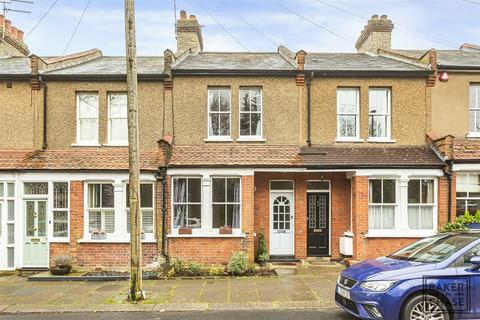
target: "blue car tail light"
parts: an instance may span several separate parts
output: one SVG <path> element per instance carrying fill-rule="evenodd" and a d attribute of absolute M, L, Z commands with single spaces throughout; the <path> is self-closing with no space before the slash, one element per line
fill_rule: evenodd
<path fill-rule="evenodd" d="M 377 307 L 373 305 L 368 304 L 364 304 L 362 305 L 364 309 L 368 314 L 371 317 L 375 319 L 383 319 L 383 317 L 381 313 Z"/>

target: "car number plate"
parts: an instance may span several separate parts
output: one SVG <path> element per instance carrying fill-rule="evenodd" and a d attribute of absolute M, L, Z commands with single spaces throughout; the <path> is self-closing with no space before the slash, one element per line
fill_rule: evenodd
<path fill-rule="evenodd" d="M 339 286 L 337 286 L 337 293 L 341 296 L 345 298 L 350 299 L 350 292 L 347 290 Z"/>

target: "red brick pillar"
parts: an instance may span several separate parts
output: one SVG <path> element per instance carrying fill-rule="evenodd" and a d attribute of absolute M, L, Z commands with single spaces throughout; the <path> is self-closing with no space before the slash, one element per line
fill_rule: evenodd
<path fill-rule="evenodd" d="M 306 180 L 303 175 L 297 175 L 295 181 L 295 217 L 294 215 L 295 223 L 295 258 L 300 259 L 305 259 L 307 255 L 307 203 Z"/>
<path fill-rule="evenodd" d="M 254 238 L 254 227 L 255 223 L 254 218 L 254 176 L 242 176 L 242 228 L 243 232 L 247 237 L 241 241 L 243 241 L 242 247 L 246 252 L 249 260 L 252 264 L 254 260 L 255 243 Z"/>
<path fill-rule="evenodd" d="M 80 264 L 83 262 L 77 260 L 77 241 L 83 238 L 84 228 L 84 194 L 83 181 L 71 181 L 70 184 L 70 250 L 70 254 L 76 264 Z"/>
<path fill-rule="evenodd" d="M 353 242 L 353 259 L 360 260 L 366 259 L 367 255 L 366 246 L 366 240 L 365 236 L 368 231 L 368 177 L 364 176 L 354 176 L 352 179 L 352 230 L 354 235 Z"/>

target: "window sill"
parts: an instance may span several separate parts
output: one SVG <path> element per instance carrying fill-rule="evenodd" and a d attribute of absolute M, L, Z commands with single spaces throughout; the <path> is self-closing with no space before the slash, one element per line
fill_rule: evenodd
<path fill-rule="evenodd" d="M 244 238 L 247 236 L 244 234 L 183 234 L 185 235 L 177 234 L 167 234 L 167 238 Z"/>
<path fill-rule="evenodd" d="M 369 143 L 395 143 L 396 141 L 395 139 L 383 138 L 368 138 L 367 141 Z"/>
<path fill-rule="evenodd" d="M 109 143 L 104 144 L 101 146 L 112 147 L 128 147 L 128 142 L 123 143 L 119 142 L 120 143 L 111 142 Z"/>
<path fill-rule="evenodd" d="M 206 142 L 233 142 L 233 139 L 228 137 L 222 138 L 212 137 L 210 137 L 203 140 Z"/>
<path fill-rule="evenodd" d="M 335 142 L 346 143 L 363 143 L 364 141 L 364 139 L 358 138 L 336 138 Z"/>
<path fill-rule="evenodd" d="M 101 146 L 101 144 L 95 143 L 72 143 L 71 146 L 74 147 L 97 147 Z"/>
<path fill-rule="evenodd" d="M 78 243 L 130 243 L 130 240 L 114 239 L 97 240 L 85 239 L 82 239 L 78 240 Z M 141 243 L 156 243 L 156 240 L 154 239 L 146 239 L 141 241 L 143 242 Z"/>
<path fill-rule="evenodd" d="M 367 238 L 422 238 L 430 236 L 435 235 L 437 232 L 433 230 L 415 231 L 405 232 L 392 230 L 390 231 L 370 231 L 364 236 Z"/>
<path fill-rule="evenodd" d="M 471 132 L 467 134 L 466 137 L 467 138 L 480 138 L 480 132 Z"/>
<path fill-rule="evenodd" d="M 264 142 L 267 140 L 261 137 L 240 137 L 235 141 L 240 142 Z"/>

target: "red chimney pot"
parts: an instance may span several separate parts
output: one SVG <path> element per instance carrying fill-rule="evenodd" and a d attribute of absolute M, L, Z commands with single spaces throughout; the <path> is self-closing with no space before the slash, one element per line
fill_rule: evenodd
<path fill-rule="evenodd" d="M 17 30 L 17 38 L 22 41 L 24 40 L 24 31 L 20 30 Z"/>

